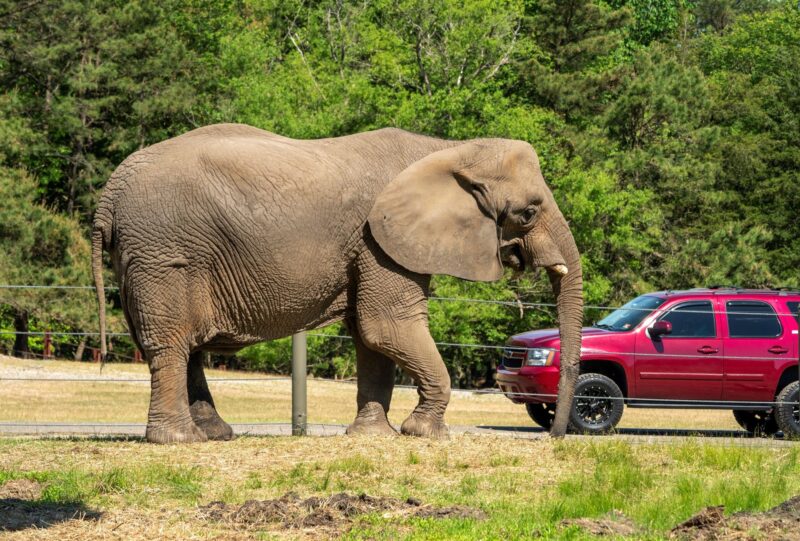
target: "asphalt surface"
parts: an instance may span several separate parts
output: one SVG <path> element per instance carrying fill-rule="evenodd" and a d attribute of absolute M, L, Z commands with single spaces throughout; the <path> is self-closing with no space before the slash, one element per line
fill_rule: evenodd
<path fill-rule="evenodd" d="M 710 444 L 761 447 L 786 447 L 800 445 L 800 441 L 785 440 L 779 437 L 771 438 L 753 437 L 743 431 L 725 430 L 639 429 L 619 429 L 614 435 L 600 436 L 568 435 L 567 439 L 591 441 L 605 441 L 613 438 L 633 443 L 654 444 L 672 443 L 690 440 L 705 441 Z M 92 424 L 88 423 L 23 423 L 1 422 L 0 427 L 0 437 L 29 436 L 50 437 L 74 437 L 112 439 L 144 439 L 145 424 L 119 423 Z M 548 438 L 547 432 L 540 428 L 511 426 L 450 426 L 451 433 L 487 437 L 499 437 L 532 440 Z M 258 423 L 254 424 L 232 424 L 235 434 L 241 436 L 292 436 L 292 429 L 290 423 Z M 306 432 L 307 436 L 318 437 L 340 436 L 345 434 L 346 425 L 328 424 L 308 424 Z"/>

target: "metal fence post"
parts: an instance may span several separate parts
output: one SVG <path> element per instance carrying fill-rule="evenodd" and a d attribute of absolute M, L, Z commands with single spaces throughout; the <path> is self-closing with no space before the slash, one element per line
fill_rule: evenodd
<path fill-rule="evenodd" d="M 307 396 L 306 391 L 307 379 L 307 334 L 303 331 L 293 335 L 292 340 L 292 435 L 299 436 L 306 435 L 307 425 Z"/>

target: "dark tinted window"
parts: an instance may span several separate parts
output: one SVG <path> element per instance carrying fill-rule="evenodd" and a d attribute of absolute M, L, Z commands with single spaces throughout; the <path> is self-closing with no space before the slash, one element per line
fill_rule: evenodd
<path fill-rule="evenodd" d="M 595 324 L 595 327 L 616 331 L 627 331 L 633 328 L 637 325 L 647 316 L 651 314 L 653 310 L 661 305 L 666 300 L 658 297 L 644 295 L 630 301 L 621 308 L 616 310 Z"/>
<path fill-rule="evenodd" d="M 708 338 L 716 336 L 714 316 L 711 303 L 708 301 L 700 301 L 681 304 L 674 308 L 660 320 L 669 321 L 672 325 L 672 332 L 664 337 L 695 337 L 699 338 L 704 337 Z"/>
<path fill-rule="evenodd" d="M 780 335 L 782 331 L 780 323 L 774 310 L 769 304 L 757 301 L 730 301 L 726 303 L 729 332 L 731 337 L 775 337 Z"/>
<path fill-rule="evenodd" d="M 800 304 L 800 302 L 794 301 L 790 302 L 787 302 L 787 305 L 791 313 L 796 317 L 798 316 L 798 307 Z"/>

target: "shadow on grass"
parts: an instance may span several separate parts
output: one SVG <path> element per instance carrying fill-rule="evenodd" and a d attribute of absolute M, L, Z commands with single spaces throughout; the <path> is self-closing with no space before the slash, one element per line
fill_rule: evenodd
<path fill-rule="evenodd" d="M 742 430 L 709 430 L 687 429 L 650 429 L 628 428 L 618 428 L 610 435 L 649 436 L 691 437 L 728 438 L 754 439 L 759 437 Z M 535 427 L 503 426 L 489 425 L 481 425 L 476 428 L 487 429 L 505 433 L 514 432 L 522 434 L 539 434 L 543 435 L 547 433 L 543 428 Z"/>
<path fill-rule="evenodd" d="M 67 521 L 74 520 L 95 521 L 101 517 L 103 513 L 88 508 L 81 502 L 59 503 L 33 501 L 17 498 L 1 498 L 0 503 L 0 531 L 17 531 L 32 528 L 42 529 Z"/>
<path fill-rule="evenodd" d="M 89 436 L 72 435 L 59 438 L 51 438 L 53 439 L 57 439 L 73 441 L 80 441 L 84 442 L 88 441 L 93 442 L 131 442 L 148 443 L 144 436 L 122 435 L 108 435 L 87 435 Z"/>

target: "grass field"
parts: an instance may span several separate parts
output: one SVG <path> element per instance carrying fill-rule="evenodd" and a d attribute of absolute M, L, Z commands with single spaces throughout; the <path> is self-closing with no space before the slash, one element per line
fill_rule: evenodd
<path fill-rule="evenodd" d="M 561 525 L 563 519 L 622 513 L 638 527 L 633 539 L 667 538 L 671 527 L 707 506 L 726 505 L 725 513 L 765 510 L 800 492 L 800 447 L 736 446 L 728 439 L 701 438 L 653 444 L 630 443 L 610 437 L 556 441 L 461 435 L 442 442 L 408 438 L 342 437 L 313 438 L 267 437 L 177 446 L 155 446 L 137 440 L 0 438 L 0 528 L 19 530 L 0 534 L 7 539 L 316 539 L 339 537 L 350 539 L 587 539 L 593 536 L 578 527 Z M 4 421 L 145 421 L 147 385 L 128 384 L 0 381 L 0 415 Z M 292 491 L 304 498 L 344 492 L 414 500 L 433 506 L 464 506 L 482 511 L 487 518 L 422 518 L 402 512 L 375 512 L 321 525 L 292 527 L 271 523 L 211 519 L 202 509 L 215 500 L 237 507 L 249 500 L 273 499 Z M 218 384 L 215 388 L 223 415 L 233 422 L 289 420 L 289 382 Z M 521 408 L 498 396 L 456 395 L 447 414 L 451 424 L 529 424 Z M 310 421 L 346 424 L 353 415 L 354 386 L 314 381 L 310 386 Z M 691 417 L 684 412 L 629 410 L 624 419 L 627 425 L 696 428 L 730 428 L 729 412 L 705 413 Z M 97 366 L 53 361 L 24 361 L 0 358 L 0 375 L 97 375 Z M 110 365 L 103 372 L 107 377 L 144 376 L 144 366 Z M 394 422 L 400 421 L 414 403 L 414 392 L 397 391 Z M 229 373 L 211 373 L 211 377 L 248 377 Z M 772 537 L 751 532 L 756 539 Z"/>
<path fill-rule="evenodd" d="M 348 539 L 526 539 L 536 535 L 552 539 L 580 539 L 592 537 L 575 527 L 560 528 L 560 520 L 572 517 L 598 517 L 617 510 L 643 528 L 636 538 L 664 538 L 671 527 L 706 506 L 725 505 L 727 512 L 768 509 L 800 491 L 800 453 L 797 448 L 720 447 L 705 441 L 663 445 L 638 445 L 610 440 L 551 442 L 468 436 L 458 436 L 444 443 L 405 438 L 240 438 L 234 442 L 168 446 L 121 441 L 0 439 L 0 484 L 17 479 L 35 480 L 43 490 L 26 505 L 53 524 L 46 528 L 26 528 L 6 535 L 10 539 L 236 539 L 323 538 L 341 535 Z M 431 505 L 464 505 L 483 510 L 489 518 L 436 520 L 378 514 L 362 515 L 343 528 L 284 528 L 280 526 L 219 523 L 200 517 L 198 506 L 217 500 L 238 505 L 250 499 L 276 498 L 292 490 L 305 497 L 345 492 L 416 499 Z M 59 520 L 58 509 L 89 514 L 86 519 Z"/>
<path fill-rule="evenodd" d="M 1 379 L 6 377 L 55 378 L 62 377 L 149 378 L 147 367 L 142 364 L 107 364 L 101 375 L 97 364 L 62 361 L 24 360 L 0 356 L 0 415 L 0 421 L 53 422 L 145 422 L 149 397 L 148 383 L 128 383 L 40 381 L 10 381 Z M 289 422 L 291 417 L 291 384 L 287 379 L 273 382 L 232 383 L 222 382 L 210 384 L 218 409 L 225 420 L 235 423 L 266 422 Z M 514 404 L 502 396 L 454 392 L 445 418 L 451 425 L 478 425 L 533 426 L 522 406 Z M 739 429 L 729 411 L 627 409 L 619 426 L 623 428 L 707 430 L 726 430 Z M 356 388 L 352 384 L 310 380 L 308 388 L 308 416 L 311 423 L 347 424 L 354 418 Z M 396 388 L 389 420 L 399 425 L 417 402 L 416 390 Z M 253 378 L 257 375 L 239 372 L 208 370 L 207 378 Z"/>

